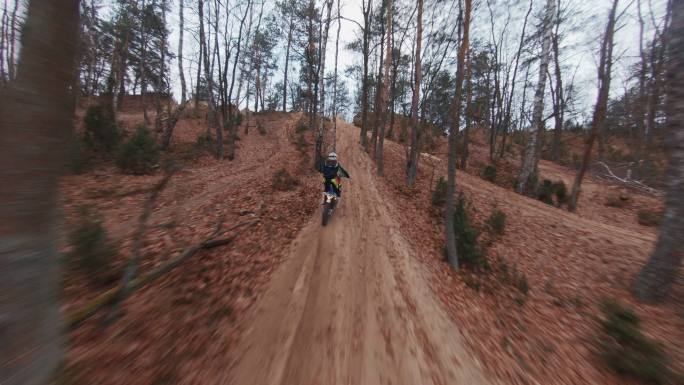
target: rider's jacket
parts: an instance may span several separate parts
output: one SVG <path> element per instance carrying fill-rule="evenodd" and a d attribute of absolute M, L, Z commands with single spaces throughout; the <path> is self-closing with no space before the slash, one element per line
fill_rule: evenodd
<path fill-rule="evenodd" d="M 323 165 L 319 170 L 323 175 L 326 180 L 331 180 L 337 177 L 341 177 L 350 178 L 348 173 L 338 162 L 337 166 L 333 166 Z"/>

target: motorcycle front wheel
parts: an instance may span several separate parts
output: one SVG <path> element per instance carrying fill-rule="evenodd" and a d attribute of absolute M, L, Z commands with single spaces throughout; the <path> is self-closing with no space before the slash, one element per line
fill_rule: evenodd
<path fill-rule="evenodd" d="M 330 215 L 332 211 L 330 202 L 326 202 L 323 207 L 322 214 L 322 225 L 323 227 L 327 225 Z"/>

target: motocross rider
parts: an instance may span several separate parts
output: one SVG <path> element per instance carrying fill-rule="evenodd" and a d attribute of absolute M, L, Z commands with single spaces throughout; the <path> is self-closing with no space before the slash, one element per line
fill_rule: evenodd
<path fill-rule="evenodd" d="M 337 155 L 335 152 L 331 152 L 324 163 L 319 168 L 319 172 L 323 173 L 324 181 L 324 193 L 331 187 L 339 200 L 341 197 L 341 177 L 350 178 L 348 172 L 339 164 Z"/>

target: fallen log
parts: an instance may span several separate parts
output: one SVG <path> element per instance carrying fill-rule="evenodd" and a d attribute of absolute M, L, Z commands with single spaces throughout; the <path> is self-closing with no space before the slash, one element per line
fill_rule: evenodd
<path fill-rule="evenodd" d="M 221 231 L 222 222 L 219 222 L 212 234 L 200 242 L 187 248 L 176 257 L 163 264 L 156 267 L 147 273 L 134 279 L 127 285 L 126 290 L 130 293 L 154 281 L 163 275 L 171 271 L 201 250 L 213 248 L 233 242 L 244 228 L 250 227 L 260 221 L 256 219 L 251 221 L 239 223 L 230 228 L 229 230 L 237 229 L 242 227 L 243 229 L 226 238 L 214 239 Z M 68 330 L 74 328 L 106 306 L 113 304 L 119 297 L 124 289 L 124 285 L 119 285 L 106 291 L 95 298 L 83 307 L 68 314 L 66 318 L 66 326 Z"/>

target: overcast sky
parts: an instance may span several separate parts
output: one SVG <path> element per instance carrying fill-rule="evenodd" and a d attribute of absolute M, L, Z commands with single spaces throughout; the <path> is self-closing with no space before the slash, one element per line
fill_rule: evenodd
<path fill-rule="evenodd" d="M 596 93 L 597 48 L 604 30 L 608 11 L 611 5 L 611 0 L 594 0 L 589 2 L 580 0 L 562 0 L 565 5 L 568 1 L 577 14 L 572 18 L 578 30 L 569 31 L 561 53 L 566 84 L 572 77 L 578 93 L 577 98 L 577 107 L 585 117 L 590 115 Z M 612 95 L 617 95 L 623 92 L 628 70 L 636 61 L 638 56 L 638 27 L 636 0 L 620 0 L 619 13 L 628 8 L 620 20 L 620 28 L 617 33 L 614 54 L 616 61 L 613 72 Z M 498 1 L 492 0 L 492 6 L 495 16 L 495 28 L 502 28 L 506 14 L 511 10 L 512 18 L 510 22 L 507 37 L 513 41 L 517 41 L 522 20 L 529 4 L 526 0 Z M 340 39 L 339 69 L 342 75 L 345 68 L 356 63 L 360 63 L 361 55 L 344 50 L 344 46 L 359 36 L 359 27 L 351 21 L 342 20 Z M 474 38 L 487 39 L 490 35 L 491 22 L 487 1 L 475 0 L 476 8 L 472 25 Z M 197 44 L 191 33 L 186 33 L 184 50 L 186 79 L 194 72 Z M 664 14 L 665 0 L 642 0 L 648 28 L 645 38 L 649 40 L 651 33 L 649 11 L 651 6 L 657 22 Z M 361 0 L 341 0 L 341 14 L 345 18 L 362 22 Z M 178 5 L 176 0 L 172 6 L 172 13 L 167 16 L 171 32 L 170 41 L 173 51 L 177 49 L 178 33 Z M 331 72 L 334 64 L 334 47 L 337 25 L 336 21 L 331 24 L 326 66 Z M 435 18 L 451 19 L 451 23 L 456 23 L 456 14 L 444 11 L 448 8 L 425 8 L 424 23 L 434 15 L 430 12 L 441 12 Z M 534 11 L 528 29 L 528 34 L 539 20 L 533 16 L 538 14 L 547 1 L 542 0 L 534 0 Z M 197 18 L 195 9 L 186 9 L 186 29 L 196 29 Z M 278 48 L 280 64 L 274 81 L 282 79 L 284 40 Z M 176 96 L 180 95 L 177 64 L 173 62 L 173 89 Z M 348 78 L 348 84 L 351 92 L 356 92 L 356 85 Z M 272 2 L 267 0 L 265 12 L 272 7 Z M 412 8 L 413 4 L 405 0 L 400 2 Z M 408 38 L 404 50 L 408 53 L 410 43 Z M 536 80 L 537 74 L 532 71 L 530 78 Z M 457 50 L 453 47 L 453 56 Z M 335 14 L 336 4 L 332 10 Z"/>

